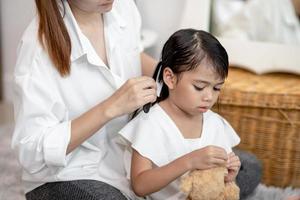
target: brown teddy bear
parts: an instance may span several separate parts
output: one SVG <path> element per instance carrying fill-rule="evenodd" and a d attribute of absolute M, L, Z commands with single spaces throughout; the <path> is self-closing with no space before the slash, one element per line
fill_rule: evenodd
<path fill-rule="evenodd" d="M 240 191 L 238 186 L 233 182 L 225 183 L 224 178 L 226 174 L 227 176 L 228 170 L 224 167 L 219 167 L 205 170 L 195 170 L 190 173 L 186 176 L 182 178 L 181 183 L 181 191 L 188 195 L 187 200 L 238 200 Z"/>

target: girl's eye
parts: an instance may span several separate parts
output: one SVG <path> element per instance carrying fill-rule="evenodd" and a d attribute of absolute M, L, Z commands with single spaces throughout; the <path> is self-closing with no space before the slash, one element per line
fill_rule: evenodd
<path fill-rule="evenodd" d="M 214 87 L 213 89 L 216 91 L 220 91 L 221 89 L 222 88 L 218 88 Z"/>
<path fill-rule="evenodd" d="M 194 85 L 194 88 L 198 91 L 200 91 L 204 89 L 204 87 L 198 87 Z"/>

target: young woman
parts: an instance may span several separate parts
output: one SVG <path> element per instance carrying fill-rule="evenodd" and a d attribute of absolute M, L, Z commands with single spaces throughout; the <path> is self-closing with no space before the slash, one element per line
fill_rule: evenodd
<path fill-rule="evenodd" d="M 133 190 L 139 196 L 148 196 L 154 200 L 183 200 L 187 197 L 179 190 L 179 178 L 188 171 L 196 169 L 206 169 L 225 165 L 228 169 L 228 175 L 224 178 L 227 183 L 235 180 L 241 164 L 239 159 L 232 151 L 232 147 L 239 143 L 240 139 L 233 129 L 224 118 L 210 110 L 217 100 L 222 86 L 228 73 L 228 57 L 225 50 L 215 37 L 206 32 L 192 29 L 184 29 L 176 32 L 170 37 L 163 47 L 161 59 L 153 76 L 162 86 L 157 102 L 150 109 L 149 113 L 141 112 L 120 131 L 121 135 L 130 142 L 133 150 L 132 159 L 125 159 L 125 166 L 131 166 L 131 170 L 127 170 L 130 175 Z M 125 153 L 125 157 L 130 157 Z"/>
<path fill-rule="evenodd" d="M 122 149 L 115 141 L 116 134 L 128 121 L 127 115 L 143 105 L 156 100 L 156 85 L 153 78 L 140 75 L 151 75 L 155 65 L 155 61 L 142 52 L 140 44 L 140 17 L 133 1 L 127 0 L 36 0 L 37 15 L 25 32 L 20 43 L 17 62 L 14 75 L 15 83 L 15 98 L 14 103 L 16 124 L 12 144 L 19 154 L 19 160 L 23 168 L 23 181 L 27 199 L 31 200 L 36 199 L 86 199 L 125 199 L 132 196 L 121 161 Z"/>

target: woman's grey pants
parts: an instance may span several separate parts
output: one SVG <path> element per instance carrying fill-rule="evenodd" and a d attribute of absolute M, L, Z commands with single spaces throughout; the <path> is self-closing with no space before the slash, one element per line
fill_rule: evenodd
<path fill-rule="evenodd" d="M 26 194 L 26 199 L 29 200 L 127 200 L 127 198 L 117 189 L 105 183 L 99 181 L 91 180 L 78 180 L 74 181 L 70 181 L 58 182 L 47 183 L 31 191 Z"/>
<path fill-rule="evenodd" d="M 126 197 L 122 195 L 120 191 L 113 187 L 105 183 L 97 181 L 89 180 L 79 180 L 75 181 L 57 182 L 51 183 L 47 183 L 41 186 L 26 194 L 26 199 L 29 200 L 126 200 Z M 237 177 L 237 184 L 240 188 L 240 200 L 244 199 L 252 193 L 260 182 L 262 175 L 262 166 L 260 161 L 252 154 L 248 152 L 236 149 L 234 149 L 235 154 L 238 155 L 241 161 L 241 168 Z"/>

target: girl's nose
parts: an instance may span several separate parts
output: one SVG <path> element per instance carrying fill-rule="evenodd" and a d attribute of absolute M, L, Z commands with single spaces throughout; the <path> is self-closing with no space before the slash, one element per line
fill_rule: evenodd
<path fill-rule="evenodd" d="M 206 88 L 204 95 L 204 100 L 207 101 L 211 101 L 213 97 L 213 90 L 209 88 Z"/>

